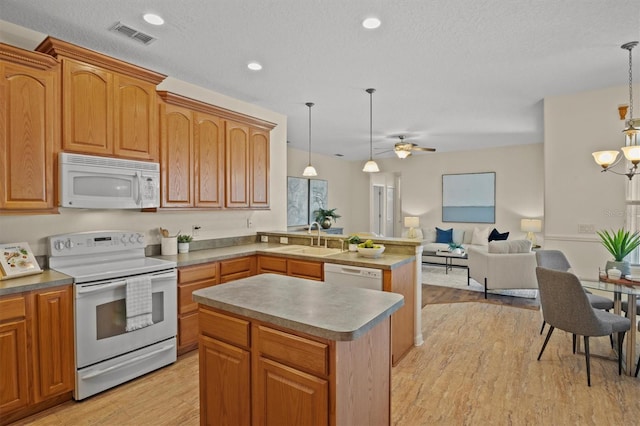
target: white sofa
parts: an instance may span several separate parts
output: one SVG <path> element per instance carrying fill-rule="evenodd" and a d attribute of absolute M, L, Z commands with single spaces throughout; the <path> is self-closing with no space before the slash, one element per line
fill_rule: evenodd
<path fill-rule="evenodd" d="M 484 294 L 487 299 L 487 290 L 506 289 L 538 289 L 535 270 L 537 265 L 535 253 L 531 251 L 531 242 L 527 240 L 515 240 L 511 241 L 493 241 L 489 243 L 487 249 L 480 250 L 475 247 L 468 247 L 468 257 L 469 277 L 484 285 Z"/>
<path fill-rule="evenodd" d="M 488 244 L 488 235 L 494 227 L 486 227 L 480 228 L 476 227 L 468 229 L 453 228 L 452 237 L 454 243 L 462 246 L 464 250 L 468 252 L 470 248 L 486 252 Z M 424 263 L 441 264 L 445 264 L 445 258 L 436 255 L 437 251 L 447 250 L 449 247 L 449 243 L 436 243 L 436 228 L 422 229 L 423 239 L 423 251 L 422 260 Z M 452 259 L 452 264 L 466 266 L 468 263 L 467 259 L 457 259 Z"/>

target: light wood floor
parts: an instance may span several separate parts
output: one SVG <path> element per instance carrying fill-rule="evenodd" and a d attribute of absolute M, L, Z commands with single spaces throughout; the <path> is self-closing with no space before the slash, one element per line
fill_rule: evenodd
<path fill-rule="evenodd" d="M 592 357 L 592 388 L 587 387 L 584 356 L 571 354 L 571 336 L 558 330 L 554 333 L 541 361 L 535 361 L 544 337 L 539 335 L 540 316 L 537 310 L 525 309 L 481 300 L 477 302 L 430 304 L 422 310 L 425 345 L 414 348 L 392 371 L 392 422 L 397 426 L 414 425 L 612 425 L 635 424 L 640 418 L 640 378 L 617 375 L 617 364 L 613 361 Z M 16 423 L 22 425 L 198 425 L 198 357 L 195 351 L 180 358 L 176 364 L 80 402 L 69 402 Z M 608 338 L 593 338 L 591 346 L 592 353 L 610 354 Z M 448 296 L 440 294 L 439 299 L 457 296 L 453 293 Z M 459 295 L 462 302 L 467 295 Z"/>

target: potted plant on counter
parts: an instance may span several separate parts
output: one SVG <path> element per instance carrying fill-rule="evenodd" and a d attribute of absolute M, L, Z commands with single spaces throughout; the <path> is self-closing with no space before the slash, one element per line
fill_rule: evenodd
<path fill-rule="evenodd" d="M 624 260 L 627 255 L 640 246 L 640 235 L 638 231 L 634 232 L 622 229 L 619 229 L 617 232 L 612 230 L 597 231 L 603 245 L 609 252 L 614 257 L 614 261 L 607 261 L 605 270 L 608 272 L 611 269 L 617 269 L 621 271 L 621 275 L 624 276 L 629 274 L 629 262 Z"/>
<path fill-rule="evenodd" d="M 357 250 L 357 245 L 361 243 L 362 241 L 360 237 L 356 235 L 352 235 L 347 238 L 346 241 L 348 244 L 348 250 L 351 252 L 356 252 Z"/>
<path fill-rule="evenodd" d="M 192 236 L 190 235 L 185 234 L 181 234 L 177 236 L 178 248 L 178 253 L 188 253 L 189 251 L 189 244 L 192 240 Z"/>
<path fill-rule="evenodd" d="M 331 227 L 332 221 L 336 221 L 341 216 L 335 212 L 336 208 L 330 209 L 326 209 L 320 208 L 314 211 L 315 217 L 315 221 L 321 224 L 323 229 L 327 229 Z"/>

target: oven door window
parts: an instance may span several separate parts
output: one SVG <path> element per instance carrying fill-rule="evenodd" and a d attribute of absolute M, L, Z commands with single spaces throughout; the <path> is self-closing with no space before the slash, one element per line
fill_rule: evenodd
<path fill-rule="evenodd" d="M 108 338 L 126 333 L 125 329 L 126 325 L 126 308 L 125 299 L 120 299 L 97 305 L 95 308 L 96 320 L 96 334 L 97 340 Z M 164 321 L 164 292 L 154 292 L 152 295 L 152 320 L 154 324 Z"/>

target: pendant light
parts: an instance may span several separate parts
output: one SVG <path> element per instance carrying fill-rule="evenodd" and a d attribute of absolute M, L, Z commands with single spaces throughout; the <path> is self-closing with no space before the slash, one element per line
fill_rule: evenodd
<path fill-rule="evenodd" d="M 374 172 L 379 172 L 380 170 L 377 164 L 372 157 L 372 95 L 375 91 L 374 87 L 365 90 L 370 96 L 370 156 L 369 161 L 366 162 L 363 169 L 363 172 L 373 173 Z"/>
<path fill-rule="evenodd" d="M 632 49 L 638 45 L 638 41 L 632 41 L 622 45 L 621 48 L 628 51 L 629 65 L 629 104 L 628 109 L 630 118 L 625 122 L 626 126 L 623 130 L 625 137 L 625 146 L 621 148 L 624 156 L 632 165 L 625 174 L 612 169 L 620 160 L 618 157 L 619 151 L 601 151 L 592 153 L 595 162 L 603 168 L 603 172 L 610 171 L 613 173 L 626 176 L 630 181 L 638 172 L 638 165 L 640 162 L 640 147 L 639 143 L 640 127 L 637 127 L 637 121 L 633 116 L 633 91 L 632 68 Z M 622 120 L 626 115 L 626 111 L 620 108 L 620 115 Z"/>
<path fill-rule="evenodd" d="M 317 172 L 315 168 L 311 164 L 311 107 L 314 106 L 314 103 L 308 102 L 305 104 L 309 109 L 309 134 L 308 163 L 307 167 L 303 170 L 303 176 L 308 177 L 312 177 L 317 176 Z"/>

